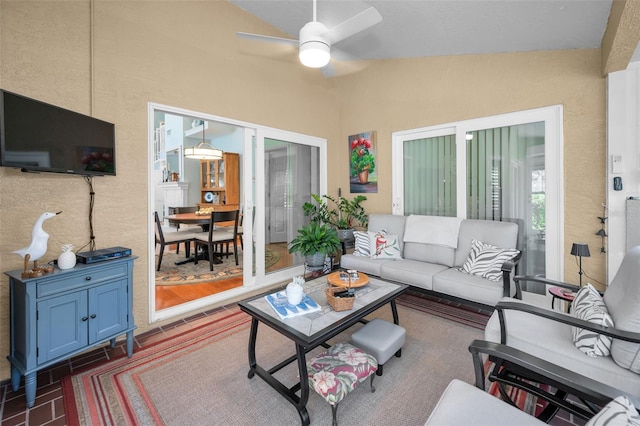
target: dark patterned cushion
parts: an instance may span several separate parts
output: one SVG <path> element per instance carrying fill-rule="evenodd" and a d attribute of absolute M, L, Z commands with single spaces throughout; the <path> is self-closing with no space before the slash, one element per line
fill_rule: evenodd
<path fill-rule="evenodd" d="M 500 281 L 502 277 L 502 265 L 507 261 L 511 260 L 520 253 L 518 249 L 504 249 L 496 247 L 492 245 L 485 244 L 475 239 L 472 242 L 471 249 L 465 262 L 459 270 L 462 272 L 483 277 L 492 281 Z"/>
<path fill-rule="evenodd" d="M 587 422 L 585 426 L 617 426 L 640 425 L 640 417 L 634 406 L 628 398 L 624 396 L 618 396 L 606 405 L 593 417 Z"/>
<path fill-rule="evenodd" d="M 577 292 L 572 305 L 574 317 L 596 324 L 608 327 L 614 327 L 613 321 L 602 298 L 598 292 L 591 284 L 587 283 L 587 285 L 583 287 Z M 573 341 L 577 348 L 591 357 L 604 356 L 610 356 L 612 338 L 592 331 L 576 327 L 572 327 Z"/>

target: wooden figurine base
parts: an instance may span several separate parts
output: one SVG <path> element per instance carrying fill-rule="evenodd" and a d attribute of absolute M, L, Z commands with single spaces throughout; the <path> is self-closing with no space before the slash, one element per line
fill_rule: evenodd
<path fill-rule="evenodd" d="M 31 270 L 25 270 L 21 275 L 22 278 L 34 278 L 41 277 L 45 275 L 54 271 L 54 267 L 47 265 L 49 266 L 39 267 L 35 268 Z"/>

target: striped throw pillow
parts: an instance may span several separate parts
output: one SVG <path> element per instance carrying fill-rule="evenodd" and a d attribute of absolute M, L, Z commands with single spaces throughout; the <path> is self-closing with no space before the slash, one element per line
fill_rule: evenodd
<path fill-rule="evenodd" d="M 623 396 L 618 396 L 606 405 L 593 417 L 584 426 L 617 426 L 640 425 L 640 417 L 635 407 L 627 397 Z"/>
<path fill-rule="evenodd" d="M 353 254 L 356 256 L 370 257 L 370 241 L 368 232 L 364 231 L 354 231 L 355 242 L 354 245 L 354 250 Z"/>
<path fill-rule="evenodd" d="M 502 273 L 501 268 L 505 261 L 509 261 L 519 254 L 519 250 L 515 249 L 504 249 L 491 245 L 483 243 L 473 238 L 470 252 L 465 262 L 459 270 L 465 273 L 480 276 L 486 279 L 497 282 L 502 279 Z"/>
<path fill-rule="evenodd" d="M 572 305 L 573 309 L 573 317 L 607 327 L 614 327 L 613 321 L 607 310 L 602 297 L 592 285 L 588 283 L 577 292 Z M 592 331 L 576 327 L 572 327 L 573 342 L 577 348 L 589 356 L 593 357 L 602 356 L 609 356 L 611 353 L 612 338 Z"/>

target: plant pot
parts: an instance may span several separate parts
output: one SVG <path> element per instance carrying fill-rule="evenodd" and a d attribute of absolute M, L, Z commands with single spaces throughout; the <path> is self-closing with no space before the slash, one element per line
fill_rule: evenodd
<path fill-rule="evenodd" d="M 308 267 L 322 268 L 324 266 L 325 260 L 325 254 L 320 252 L 314 253 L 316 254 L 306 256 L 305 259 L 306 263 Z"/>
<path fill-rule="evenodd" d="M 361 171 L 363 172 L 358 173 L 358 178 L 360 183 L 364 184 L 368 182 L 369 172 L 368 170 Z"/>
<path fill-rule="evenodd" d="M 337 229 L 338 238 L 342 241 L 344 242 L 346 241 L 350 241 L 354 240 L 354 229 Z"/>

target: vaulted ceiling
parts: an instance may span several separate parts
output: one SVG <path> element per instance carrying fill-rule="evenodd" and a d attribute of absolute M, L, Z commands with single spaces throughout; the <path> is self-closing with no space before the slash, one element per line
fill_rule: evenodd
<path fill-rule="evenodd" d="M 381 59 L 525 51 L 597 48 L 601 45 L 611 10 L 612 0 L 366 0 L 317 0 L 317 19 L 329 28 L 372 6 L 378 10 L 383 18 L 382 22 L 333 46 L 332 54 L 336 51 L 344 59 Z M 311 0 L 229 0 L 230 2 L 297 39 L 300 28 L 313 18 L 313 4 Z M 637 48 L 632 60 L 640 60 L 640 52 Z"/>

